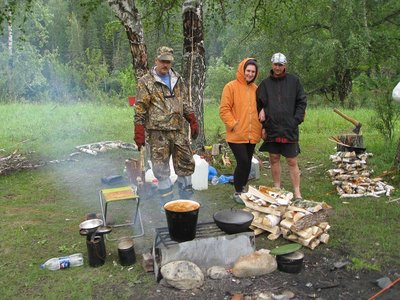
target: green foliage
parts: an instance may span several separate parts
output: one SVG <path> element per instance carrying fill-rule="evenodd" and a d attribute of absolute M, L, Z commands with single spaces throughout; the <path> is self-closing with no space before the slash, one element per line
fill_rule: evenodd
<path fill-rule="evenodd" d="M 207 69 L 206 79 L 205 98 L 211 101 L 217 101 L 218 103 L 221 96 L 224 85 L 230 81 L 235 79 L 236 69 L 227 65 L 223 61 L 222 58 L 210 59 L 210 65 Z"/>
<path fill-rule="evenodd" d="M 398 1 L 388 0 L 383 3 L 375 1 L 333 1 L 329 0 L 291 1 L 272 0 L 268 1 L 250 0 L 246 1 L 204 1 L 204 41 L 207 69 L 206 100 L 218 101 L 224 84 L 233 78 L 238 62 L 245 57 L 255 57 L 260 65 L 259 79 L 268 75 L 271 54 L 278 51 L 286 54 L 289 60 L 288 71 L 298 75 L 311 99 L 310 105 L 341 105 L 350 108 L 373 105 L 371 91 L 358 85 L 358 78 L 386 76 L 394 80 L 400 71 L 400 31 L 396 22 L 400 5 Z M 36 101 L 43 98 L 53 98 L 56 102 L 65 96 L 74 99 L 100 99 L 124 97 L 129 84 L 120 81 L 125 79 L 124 70 L 133 64 L 125 29 L 115 17 L 107 1 L 93 0 L 78 1 L 44 0 L 26 1 L 14 0 L 0 3 L 0 26 L 2 30 L 0 38 L 1 74 L 0 89 L 4 98 L 32 97 Z M 150 66 L 158 46 L 164 44 L 174 48 L 176 58 L 174 68 L 179 71 L 181 66 L 182 32 L 182 1 L 157 1 L 136 2 L 143 24 Z M 6 19 L 11 11 L 14 44 L 12 52 L 23 51 L 31 53 L 30 62 L 35 64 L 39 61 L 38 67 L 28 73 L 33 82 L 27 82 L 24 75 L 12 76 L 19 84 L 7 83 L 10 78 L 6 73 L 8 33 Z M 101 58 L 96 58 L 100 65 L 98 74 L 94 75 L 93 58 L 95 51 L 101 51 Z M 108 75 L 104 75 L 106 66 Z M 57 87 L 58 81 L 63 87 Z M 22 64 L 15 59 L 15 64 Z"/>
<path fill-rule="evenodd" d="M 0 93 L 3 100 L 8 99 L 29 98 L 37 96 L 47 85 L 46 79 L 41 72 L 44 66 L 45 57 L 39 54 L 37 50 L 28 43 L 24 43 L 24 47 L 19 48 L 14 52 L 12 61 L 10 63 L 8 53 L 9 52 L 5 51 L 0 52 Z"/>
<path fill-rule="evenodd" d="M 369 263 L 362 260 L 358 258 L 352 258 L 351 260 L 352 264 L 350 268 L 351 268 L 357 271 L 362 270 L 367 270 L 380 271 L 380 268 L 374 263 Z"/>
<path fill-rule="evenodd" d="M 102 53 L 101 49 L 93 49 L 87 48 L 85 52 L 85 62 L 82 62 L 79 67 L 80 70 L 83 75 L 83 82 L 91 93 L 98 91 L 98 90 L 103 91 L 105 90 L 105 81 L 108 75 L 107 65 L 105 64 Z"/>
<path fill-rule="evenodd" d="M 125 96 L 129 96 L 137 94 L 136 93 L 136 81 L 133 70 L 132 70 L 131 66 L 126 67 L 126 68 L 119 71 L 114 75 L 117 80 L 121 85 L 121 94 Z"/>
<path fill-rule="evenodd" d="M 372 121 L 376 129 L 390 142 L 392 142 L 394 138 L 394 132 L 395 126 L 400 116 L 400 109 L 398 105 L 394 103 L 389 94 L 380 97 L 378 96 L 375 101 L 375 116 Z"/>
<path fill-rule="evenodd" d="M 373 100 L 375 113 L 373 117 L 371 118 L 371 122 L 373 125 L 388 142 L 393 142 L 395 130 L 395 126 L 400 117 L 400 107 L 397 103 L 393 101 L 391 94 L 392 94 L 392 90 L 396 83 L 388 78 L 380 77 L 381 78 L 371 79 L 371 84 L 373 87 Z"/>

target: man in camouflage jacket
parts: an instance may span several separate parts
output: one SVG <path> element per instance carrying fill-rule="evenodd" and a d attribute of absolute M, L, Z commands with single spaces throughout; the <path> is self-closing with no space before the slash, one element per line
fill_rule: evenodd
<path fill-rule="evenodd" d="M 196 139 L 199 133 L 198 124 L 189 100 L 187 89 L 181 76 L 171 68 L 173 60 L 173 49 L 166 47 L 158 48 L 154 67 L 138 81 L 134 123 L 135 127 L 135 142 L 139 150 L 145 145 L 145 135 L 149 146 L 153 172 L 158 181 L 158 190 L 161 196 L 160 202 L 162 206 L 173 198 L 173 186 L 170 176 L 169 156 L 172 156 L 173 165 L 178 178 L 180 198 L 187 199 L 193 194 L 191 179 L 195 166 L 189 139 L 186 128 L 188 121 L 191 131 L 191 137 Z"/>

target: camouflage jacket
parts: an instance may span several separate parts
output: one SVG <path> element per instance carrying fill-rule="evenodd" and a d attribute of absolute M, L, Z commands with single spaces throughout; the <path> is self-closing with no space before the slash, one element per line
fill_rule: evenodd
<path fill-rule="evenodd" d="M 176 72 L 171 69 L 170 71 L 172 92 L 168 87 L 159 77 L 156 73 L 154 67 L 151 71 L 139 79 L 137 89 L 137 99 L 135 107 L 135 124 L 143 124 L 147 130 L 182 130 L 184 126 L 184 118 L 194 111 L 190 104 L 186 87 L 181 76 Z"/>

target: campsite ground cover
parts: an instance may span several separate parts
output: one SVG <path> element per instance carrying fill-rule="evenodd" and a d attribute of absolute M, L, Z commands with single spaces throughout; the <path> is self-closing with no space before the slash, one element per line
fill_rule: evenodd
<path fill-rule="evenodd" d="M 0 281 L 0 293 L 7 299 L 47 298 L 86 299 L 111 299 L 117 297 L 135 299 L 196 299 L 229 297 L 229 293 L 242 292 L 248 295 L 268 289 L 294 289 L 299 299 L 306 299 L 307 295 L 315 294 L 331 300 L 342 293 L 341 299 L 352 299 L 349 295 L 356 295 L 353 299 L 364 299 L 380 289 L 370 281 L 386 275 L 392 278 L 399 272 L 399 232 L 398 219 L 400 208 L 397 202 L 387 203 L 387 197 L 343 200 L 335 193 L 326 172 L 331 166 L 329 155 L 335 153 L 334 144 L 326 140 L 329 135 L 338 134 L 351 128 L 351 124 L 341 119 L 329 109 L 310 109 L 307 113 L 307 120 L 301 127 L 302 153 L 300 157 L 303 194 L 305 198 L 329 203 L 336 211 L 331 220 L 331 239 L 328 245 L 322 245 L 313 251 L 304 249 L 306 256 L 306 269 L 301 274 L 296 276 L 275 272 L 265 277 L 246 280 L 222 282 L 207 281 L 204 287 L 196 291 L 180 292 L 156 285 L 153 275 L 144 273 L 140 265 L 140 254 L 150 249 L 154 235 L 154 228 L 166 225 L 165 219 L 159 212 L 157 199 L 143 200 L 143 213 L 146 233 L 144 237 L 135 240 L 135 249 L 139 262 L 131 268 L 119 267 L 115 242 L 107 242 L 108 257 L 105 265 L 99 268 L 81 267 L 65 271 L 53 272 L 40 270 L 38 266 L 48 258 L 79 252 L 86 254 L 85 239 L 78 233 L 78 226 L 88 212 L 99 212 L 98 190 L 103 187 L 100 180 L 103 176 L 123 174 L 124 160 L 138 154 L 129 150 L 117 149 L 95 156 L 81 154 L 76 157 L 78 161 L 71 161 L 45 165 L 37 169 L 22 171 L 0 176 L 0 224 L 2 229 Z M 19 104 L 1 104 L 0 137 L 0 157 L 17 150 L 33 161 L 47 162 L 51 160 L 67 158 L 77 145 L 108 140 L 132 141 L 132 109 L 83 104 L 64 106 L 49 104 Z M 391 167 L 396 146 L 388 144 L 367 124 L 372 111 L 358 110 L 349 112 L 364 124 L 363 131 L 367 151 L 374 153 L 368 164 L 378 176 Z M 199 215 L 200 221 L 210 221 L 213 212 L 226 207 L 241 207 L 228 198 L 233 188 L 229 185 L 210 186 L 208 190 L 196 192 L 195 199 L 204 203 Z M 218 132 L 222 132 L 222 124 L 219 119 L 216 105 L 206 105 L 205 124 L 209 144 L 217 141 Z M 256 248 L 271 248 L 284 243 L 283 239 L 274 242 L 268 241 L 265 235 L 256 238 Z M 272 183 L 268 169 L 261 169 L 261 179 L 251 183 L 268 185 Z M 340 286 L 318 290 L 318 281 L 324 281 L 323 273 L 327 282 L 340 281 Z M 332 271 L 332 264 L 341 260 L 348 260 L 353 262 L 344 269 Z M 284 187 L 290 189 L 288 175 L 284 173 Z M 230 172 L 218 165 L 219 172 Z M 400 191 L 396 191 L 392 198 L 398 197 Z M 306 287 L 311 282 L 314 286 Z"/>

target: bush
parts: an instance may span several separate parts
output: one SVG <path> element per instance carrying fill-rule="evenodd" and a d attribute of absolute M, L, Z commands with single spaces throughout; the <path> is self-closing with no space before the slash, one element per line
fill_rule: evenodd
<path fill-rule="evenodd" d="M 211 57 L 209 66 L 207 70 L 206 79 L 205 98 L 213 102 L 219 102 L 223 89 L 225 84 L 234 79 L 235 79 L 235 75 L 236 71 L 235 69 L 223 63 L 222 58 L 212 59 Z"/>
<path fill-rule="evenodd" d="M 371 120 L 373 125 L 383 136 L 386 139 L 390 142 L 392 142 L 394 137 L 395 126 L 400 116 L 400 106 L 394 102 L 391 95 L 393 87 L 395 84 L 393 80 L 386 78 L 379 78 L 375 80 L 375 88 L 372 92 L 375 94 L 374 101 L 374 105 L 375 115 Z"/>

